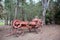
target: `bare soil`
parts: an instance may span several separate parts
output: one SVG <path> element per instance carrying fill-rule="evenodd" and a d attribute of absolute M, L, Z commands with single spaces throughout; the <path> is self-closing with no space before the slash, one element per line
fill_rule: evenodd
<path fill-rule="evenodd" d="M 7 35 L 9 33 L 11 26 L 0 26 L 0 40 L 60 40 L 60 25 L 46 25 L 42 27 L 40 32 L 39 30 L 37 35 L 35 32 L 31 32 L 30 34 L 30 32 L 26 32 L 23 37 L 21 34 L 19 37 L 12 36 L 14 35 L 6 37 L 5 35 Z"/>

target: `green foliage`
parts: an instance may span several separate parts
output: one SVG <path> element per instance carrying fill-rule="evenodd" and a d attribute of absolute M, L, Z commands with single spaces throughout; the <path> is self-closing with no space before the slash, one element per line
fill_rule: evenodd
<path fill-rule="evenodd" d="M 5 7 L 8 11 L 9 10 L 11 9 L 11 5 L 10 0 L 5 0 Z"/>
<path fill-rule="evenodd" d="M 57 2 L 51 1 L 49 8 L 49 9 L 46 14 L 46 22 L 49 22 L 53 20 L 56 22 L 54 23 L 60 24 L 60 5 L 58 4 L 60 4 L 57 0 Z"/>
<path fill-rule="evenodd" d="M 56 24 L 60 24 L 60 11 L 56 14 L 55 15 L 55 22 Z"/>
<path fill-rule="evenodd" d="M 0 26 L 3 26 L 4 24 L 4 22 L 0 22 Z"/>
<path fill-rule="evenodd" d="M 40 2 L 39 2 L 35 4 L 27 4 L 27 3 L 23 5 L 23 7 L 24 11 L 27 16 L 26 16 L 28 20 L 32 20 L 30 19 L 34 18 L 34 16 L 38 15 L 40 18 L 42 14 L 41 15 L 42 11 L 41 13 L 42 9 L 42 7 Z"/>
<path fill-rule="evenodd" d="M 54 10 L 55 15 L 54 16 L 55 22 L 56 24 L 60 24 L 60 1 L 58 0 L 57 1 L 56 3 L 55 1 L 55 7 L 54 8 L 55 12 Z"/>

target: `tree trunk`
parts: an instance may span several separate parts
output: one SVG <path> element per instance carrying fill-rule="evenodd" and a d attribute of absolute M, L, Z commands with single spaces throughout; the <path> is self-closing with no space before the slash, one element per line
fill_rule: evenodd
<path fill-rule="evenodd" d="M 24 3 L 24 0 L 22 0 L 22 20 L 25 21 L 25 17 L 24 19 L 25 16 L 23 7 Z"/>
<path fill-rule="evenodd" d="M 15 8 L 15 12 L 14 19 L 17 19 L 17 5 L 18 7 L 17 3 L 18 5 L 18 0 L 17 0 Z"/>
<path fill-rule="evenodd" d="M 25 14 L 24 16 L 24 11 L 22 7 L 22 19 L 24 22 L 24 18 Z"/>
<path fill-rule="evenodd" d="M 18 16 L 20 10 L 19 5 L 19 0 L 17 0 L 15 8 L 15 14 L 14 19 L 20 19 L 18 18 L 19 14 Z"/>
<path fill-rule="evenodd" d="M 18 18 L 17 17 L 17 7 L 15 7 L 15 12 L 14 19 Z"/>
<path fill-rule="evenodd" d="M 43 24 L 45 24 L 45 20 L 46 10 L 48 9 L 50 0 L 42 0 L 42 4 L 43 10 L 42 16 Z"/>
<path fill-rule="evenodd" d="M 5 25 L 8 25 L 8 15 L 6 15 L 5 20 Z"/>
<path fill-rule="evenodd" d="M 46 9 L 44 9 L 42 14 L 43 14 L 42 18 L 43 22 L 44 25 L 45 23 L 45 21 Z"/>

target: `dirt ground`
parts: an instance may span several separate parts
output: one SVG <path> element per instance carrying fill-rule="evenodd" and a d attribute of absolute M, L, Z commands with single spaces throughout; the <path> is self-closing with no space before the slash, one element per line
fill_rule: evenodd
<path fill-rule="evenodd" d="M 16 37 L 12 35 L 13 36 L 9 36 L 7 37 L 3 35 L 7 35 L 9 33 L 10 29 L 9 30 L 10 26 L 0 26 L 0 40 L 60 40 L 60 25 L 44 25 L 46 26 L 42 27 L 41 31 L 37 32 L 39 33 L 37 34 L 33 32 L 29 33 L 30 32 L 25 33 L 24 36 L 20 35 L 19 37 Z"/>

